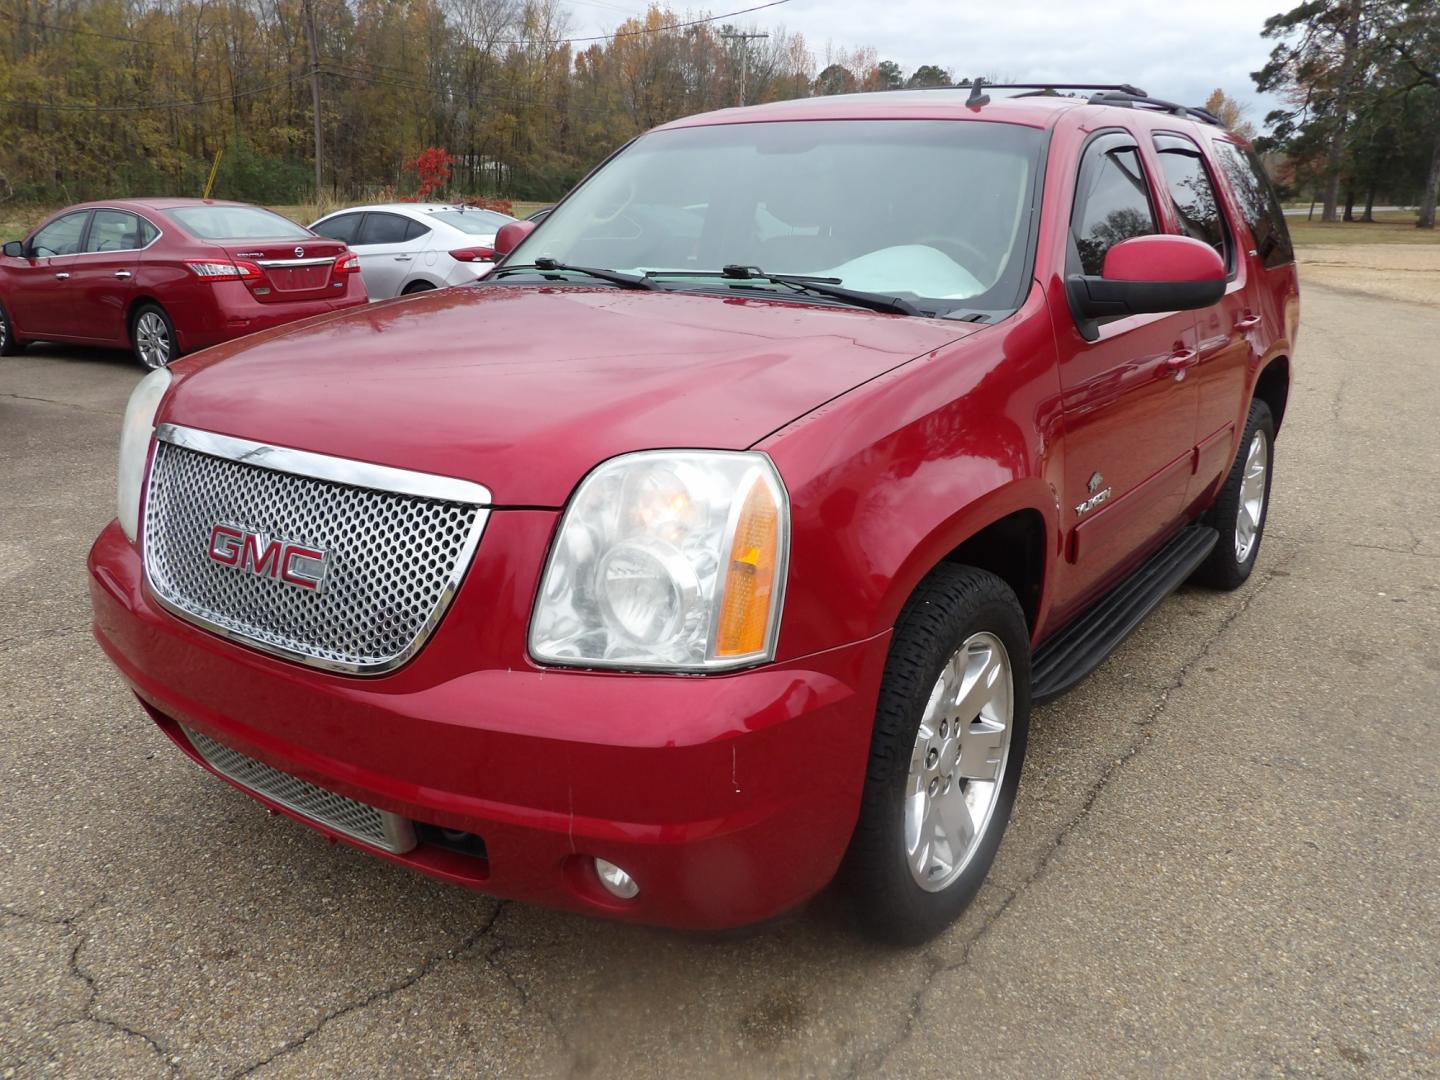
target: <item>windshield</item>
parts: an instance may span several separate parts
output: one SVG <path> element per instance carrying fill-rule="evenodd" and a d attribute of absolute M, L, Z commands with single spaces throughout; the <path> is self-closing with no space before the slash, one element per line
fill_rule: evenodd
<path fill-rule="evenodd" d="M 281 216 L 260 208 L 245 206 L 194 206 L 170 209 L 166 212 L 196 238 L 210 240 L 253 239 L 305 239 L 314 236 L 310 231 Z"/>
<path fill-rule="evenodd" d="M 492 235 L 502 226 L 515 219 L 504 215 L 483 210 L 431 211 L 431 216 L 463 232 L 473 235 Z"/>
<path fill-rule="evenodd" d="M 816 275 L 839 280 L 845 288 L 915 298 L 919 307 L 941 314 L 961 309 L 992 310 L 1017 307 L 1023 279 L 1032 194 L 1044 133 L 1022 126 L 970 121 L 889 120 L 770 122 L 710 126 L 655 132 L 640 138 L 579 187 L 507 261 L 515 267 L 548 257 L 567 264 L 640 273 L 666 271 L 717 272 L 728 264 L 759 268 L 770 274 Z"/>

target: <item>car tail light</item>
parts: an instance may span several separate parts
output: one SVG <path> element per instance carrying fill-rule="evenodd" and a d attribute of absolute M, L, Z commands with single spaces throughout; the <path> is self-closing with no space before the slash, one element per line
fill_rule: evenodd
<path fill-rule="evenodd" d="M 336 260 L 333 270 L 334 274 L 348 274 L 359 273 L 361 269 L 357 255 L 353 252 L 346 252 Z"/>
<path fill-rule="evenodd" d="M 259 266 L 252 262 L 237 260 L 228 262 L 212 261 L 186 263 L 187 267 L 200 279 L 213 282 L 231 280 L 258 281 L 264 277 Z"/>
<path fill-rule="evenodd" d="M 495 258 L 494 248 L 489 247 L 473 247 L 449 251 L 449 255 L 454 259 L 461 262 L 492 262 Z"/>

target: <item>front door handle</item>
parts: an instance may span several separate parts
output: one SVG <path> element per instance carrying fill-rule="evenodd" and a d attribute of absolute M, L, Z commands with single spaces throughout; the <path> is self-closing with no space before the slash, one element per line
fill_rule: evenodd
<path fill-rule="evenodd" d="M 67 272 L 55 272 L 54 277 L 58 280 L 68 280 L 71 275 Z"/>
<path fill-rule="evenodd" d="M 1191 349 L 1186 349 L 1175 352 L 1162 363 L 1162 371 L 1165 376 L 1173 375 L 1177 381 L 1182 380 L 1186 370 L 1198 362 L 1198 351 Z"/>
<path fill-rule="evenodd" d="M 128 279 L 132 277 L 132 272 L 124 270 L 118 270 L 114 272 L 114 277 L 121 279 Z"/>
<path fill-rule="evenodd" d="M 1248 314 L 1236 322 L 1235 327 L 1236 331 L 1247 331 L 1257 326 L 1261 323 L 1262 319 L 1261 315 L 1252 314 Z"/>

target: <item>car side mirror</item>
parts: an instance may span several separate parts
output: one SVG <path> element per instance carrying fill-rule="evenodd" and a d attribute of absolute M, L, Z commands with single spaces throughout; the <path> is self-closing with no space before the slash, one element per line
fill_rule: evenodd
<path fill-rule="evenodd" d="M 14 258 L 25 258 L 23 241 L 13 241 L 5 242 L 3 246 L 3 252 L 4 256 Z"/>
<path fill-rule="evenodd" d="M 497 259 L 505 257 L 518 246 L 520 242 L 534 230 L 536 226 L 534 222 L 521 220 L 510 222 L 501 227 L 496 234 L 493 242 L 494 252 Z"/>
<path fill-rule="evenodd" d="M 1158 313 L 1205 308 L 1218 302 L 1224 294 L 1227 274 L 1223 262 L 1212 246 L 1191 238 L 1172 235 L 1146 235 L 1125 240 L 1108 249 L 1100 276 L 1071 275 L 1066 283 L 1074 314 L 1083 321 L 1147 313 Z"/>

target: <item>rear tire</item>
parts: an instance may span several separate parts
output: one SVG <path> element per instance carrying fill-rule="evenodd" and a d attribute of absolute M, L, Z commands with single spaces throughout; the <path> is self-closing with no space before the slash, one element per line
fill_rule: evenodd
<path fill-rule="evenodd" d="M 134 313 L 131 323 L 131 338 L 134 356 L 147 369 L 153 370 L 168 366 L 180 355 L 172 322 L 166 312 L 157 304 L 150 303 L 141 306 Z"/>
<path fill-rule="evenodd" d="M 1274 423 L 1268 404 L 1258 399 L 1252 402 L 1235 460 L 1215 503 L 1202 520 L 1219 532 L 1219 538 L 1210 556 L 1195 572 L 1193 580 L 1207 586 L 1226 591 L 1236 589 L 1248 579 L 1256 563 L 1268 514 L 1270 490 L 1273 471 Z"/>
<path fill-rule="evenodd" d="M 1030 651 L 1027 624 L 1015 595 L 1001 579 L 983 570 L 946 564 L 937 568 L 917 588 L 898 619 L 881 686 L 859 819 L 842 872 L 867 932 L 880 939 L 899 944 L 920 944 L 942 931 L 970 904 L 992 864 L 1012 809 L 1024 758 L 1030 708 Z"/>
<path fill-rule="evenodd" d="M 434 290 L 435 286 L 427 281 L 415 281 L 406 286 L 402 291 L 402 295 L 410 295 L 421 292 Z"/>
<path fill-rule="evenodd" d="M 0 356 L 13 356 L 24 350 L 25 343 L 15 338 L 12 325 L 4 305 L 0 303 Z"/>

